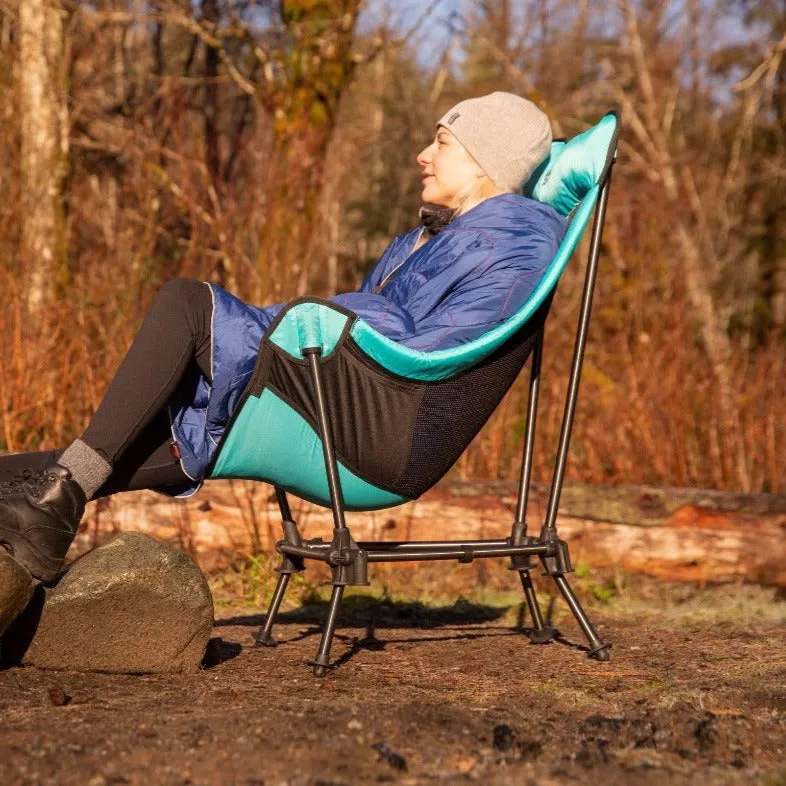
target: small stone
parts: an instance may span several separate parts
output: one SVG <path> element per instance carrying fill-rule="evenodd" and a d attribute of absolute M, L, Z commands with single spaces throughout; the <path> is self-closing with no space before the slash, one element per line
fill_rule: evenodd
<path fill-rule="evenodd" d="M 384 761 L 394 769 L 404 772 L 408 770 L 406 759 L 394 750 L 384 741 L 380 741 L 370 746 L 377 751 L 380 760 Z"/>
<path fill-rule="evenodd" d="M 24 609 L 32 596 L 34 588 L 34 582 L 28 571 L 8 554 L 4 548 L 0 546 L 0 637 Z"/>
<path fill-rule="evenodd" d="M 507 724 L 497 724 L 493 730 L 493 746 L 496 750 L 503 751 L 508 751 L 512 749 L 514 745 L 517 736 L 515 730 Z"/>
<path fill-rule="evenodd" d="M 363 727 L 362 723 L 358 719 L 353 719 L 348 722 L 347 726 L 348 730 L 355 731 L 360 731 Z"/>
<path fill-rule="evenodd" d="M 53 706 L 67 706 L 73 698 L 65 692 L 62 686 L 56 685 L 49 689 L 48 696 L 50 701 Z"/>
<path fill-rule="evenodd" d="M 33 619 L 33 632 L 21 658 L 22 664 L 54 669 L 124 673 L 176 672 L 194 670 L 199 667 L 212 629 L 213 615 L 212 597 L 205 578 L 194 561 L 184 552 L 158 543 L 150 537 L 135 533 L 124 533 L 77 559 L 55 587 L 46 590 L 39 619 Z"/>

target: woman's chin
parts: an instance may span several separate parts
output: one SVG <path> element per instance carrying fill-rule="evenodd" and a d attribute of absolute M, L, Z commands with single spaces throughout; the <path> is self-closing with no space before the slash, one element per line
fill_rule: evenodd
<path fill-rule="evenodd" d="M 441 205 L 439 206 L 450 207 L 449 201 L 441 194 L 430 189 L 426 185 L 421 194 L 421 201 L 426 204 Z"/>

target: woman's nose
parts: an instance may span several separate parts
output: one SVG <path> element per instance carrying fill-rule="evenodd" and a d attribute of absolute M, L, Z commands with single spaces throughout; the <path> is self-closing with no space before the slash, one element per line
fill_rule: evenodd
<path fill-rule="evenodd" d="M 417 155 L 416 160 L 418 164 L 422 166 L 426 166 L 430 161 L 430 155 L 431 145 L 426 147 Z"/>

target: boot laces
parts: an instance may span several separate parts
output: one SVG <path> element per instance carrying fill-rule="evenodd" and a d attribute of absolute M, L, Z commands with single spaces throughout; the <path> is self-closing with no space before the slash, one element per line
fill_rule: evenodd
<path fill-rule="evenodd" d="M 34 470 L 27 468 L 16 472 L 10 480 L 0 481 L 0 496 L 5 497 L 22 494 L 26 492 L 35 498 L 39 498 L 42 494 L 48 482 L 48 474 L 46 470 Z"/>

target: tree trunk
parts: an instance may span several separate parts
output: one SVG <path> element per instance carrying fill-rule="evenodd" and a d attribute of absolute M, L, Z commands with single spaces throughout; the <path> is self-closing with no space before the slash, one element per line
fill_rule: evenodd
<path fill-rule="evenodd" d="M 64 188 L 68 165 L 68 131 L 66 75 L 63 30 L 63 12 L 57 0 L 19 0 L 20 60 L 19 110 L 23 129 L 21 157 L 22 209 L 23 222 L 20 255 L 28 273 L 26 304 L 30 317 L 37 317 L 52 299 L 58 280 L 62 280 L 67 273 L 66 260 L 67 249 L 64 200 Z"/>
<path fill-rule="evenodd" d="M 286 76 L 284 87 L 268 92 L 262 100 L 273 116 L 274 149 L 270 167 L 265 222 L 259 242 L 259 265 L 268 293 L 278 300 L 307 292 L 315 252 L 319 202 L 323 184 L 326 153 L 336 122 L 339 102 L 352 76 L 354 66 L 351 56 L 355 24 L 362 0 L 284 0 L 281 5 L 282 20 L 291 38 L 292 46 L 282 61 Z"/>
<path fill-rule="evenodd" d="M 598 487 L 574 484 L 563 487 L 558 518 L 558 535 L 569 543 L 573 564 L 586 563 L 595 568 L 620 569 L 663 579 L 703 584 L 741 582 L 786 588 L 786 552 L 782 546 L 786 517 L 786 496 L 647 487 Z M 82 528 L 80 549 L 96 544 L 89 539 L 110 536 L 116 527 L 146 532 L 160 540 L 191 544 L 194 555 L 206 570 L 229 563 L 238 553 L 271 552 L 281 535 L 280 515 L 269 485 L 242 481 L 213 481 L 194 500 L 166 500 L 151 492 L 122 496 L 91 504 L 88 514 L 96 523 Z M 348 523 L 356 540 L 466 540 L 508 537 L 515 514 L 517 483 L 508 481 L 442 482 L 418 500 L 394 509 L 348 515 Z M 329 537 L 332 527 L 332 512 L 292 497 L 292 512 L 304 537 Z M 549 489 L 537 483 L 531 490 L 527 517 L 530 533 L 538 534 L 545 512 Z M 391 570 L 404 570 L 416 563 L 395 564 Z M 111 504 L 112 515 L 100 515 L 107 504 Z"/>

